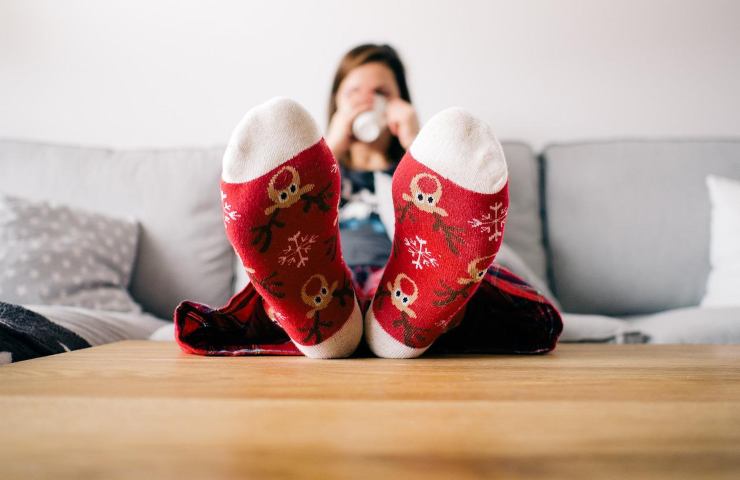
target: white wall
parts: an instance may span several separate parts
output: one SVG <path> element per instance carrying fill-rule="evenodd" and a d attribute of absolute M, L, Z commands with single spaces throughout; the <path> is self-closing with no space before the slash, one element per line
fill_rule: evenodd
<path fill-rule="evenodd" d="M 597 0 L 423 1 L 208 1 L 122 0 L 110 1 L 0 0 L 0 137 L 16 137 L 123 147 L 152 146 L 195 146 L 225 143 L 230 131 L 246 109 L 276 94 L 297 98 L 324 123 L 326 96 L 337 61 L 348 48 L 364 41 L 384 41 L 397 46 L 407 63 L 413 96 L 423 120 L 448 105 L 466 106 L 492 123 L 502 138 L 527 140 L 537 148 L 548 142 L 621 136 L 740 136 L 740 2 L 730 0 L 694 1 Z"/>

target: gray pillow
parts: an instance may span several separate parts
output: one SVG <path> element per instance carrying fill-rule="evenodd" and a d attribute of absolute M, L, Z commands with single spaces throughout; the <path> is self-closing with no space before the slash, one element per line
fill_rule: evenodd
<path fill-rule="evenodd" d="M 113 311 L 137 312 L 141 310 L 126 289 L 131 278 L 138 238 L 138 223 L 131 219 L 116 219 L 108 216 L 45 202 L 37 202 L 0 194 L 0 301 L 18 304 L 63 305 Z"/>

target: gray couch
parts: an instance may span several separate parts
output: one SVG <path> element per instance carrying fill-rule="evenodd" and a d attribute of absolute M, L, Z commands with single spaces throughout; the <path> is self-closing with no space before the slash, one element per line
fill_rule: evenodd
<path fill-rule="evenodd" d="M 659 342 L 740 342 L 740 308 L 704 309 L 698 307 L 708 275 L 709 207 L 704 178 L 710 173 L 740 180 L 740 141 L 612 141 L 547 146 L 539 157 L 524 143 L 503 143 L 510 170 L 511 203 L 505 237 L 506 248 L 498 260 L 529 280 L 563 307 L 565 328 L 562 341 Z M 5 140 L 0 143 L 0 192 L 33 199 L 45 199 L 116 215 L 132 216 L 140 220 L 141 232 L 130 292 L 145 312 L 164 320 L 148 329 L 146 335 L 170 319 L 174 307 L 185 298 L 219 307 L 245 280 L 223 231 L 218 182 L 222 148 L 120 151 Z"/>
<path fill-rule="evenodd" d="M 543 224 L 549 283 L 562 306 L 568 328 L 563 339 L 589 339 L 587 333 L 605 339 L 612 328 L 618 341 L 648 341 L 658 343 L 740 343 L 740 308 L 699 308 L 709 272 L 709 227 L 710 207 L 705 179 L 708 174 L 740 179 L 740 141 L 612 141 L 548 146 L 540 157 Z"/>

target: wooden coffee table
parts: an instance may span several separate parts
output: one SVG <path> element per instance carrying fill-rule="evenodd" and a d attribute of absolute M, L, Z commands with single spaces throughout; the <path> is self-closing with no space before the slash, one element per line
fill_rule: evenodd
<path fill-rule="evenodd" d="M 471 478 L 740 478 L 740 346 L 660 346 L 562 345 L 552 354 L 541 356 L 432 357 L 413 360 L 358 359 L 324 361 L 295 357 L 214 358 L 185 355 L 173 344 L 129 341 L 0 367 L 0 478 L 104 478 L 344 478 L 464 479 Z"/>

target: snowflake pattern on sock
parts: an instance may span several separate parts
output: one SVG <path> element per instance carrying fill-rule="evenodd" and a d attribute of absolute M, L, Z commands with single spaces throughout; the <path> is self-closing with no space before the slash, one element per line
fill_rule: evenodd
<path fill-rule="evenodd" d="M 438 266 L 438 262 L 426 246 L 428 242 L 417 235 L 414 240 L 407 238 L 404 239 L 404 244 L 407 248 L 408 252 L 414 256 L 411 263 L 415 266 L 415 268 L 420 270 L 427 266 L 436 267 Z"/>
<path fill-rule="evenodd" d="M 490 233 L 489 241 L 495 241 L 503 236 L 505 221 L 509 210 L 504 206 L 502 202 L 498 202 L 488 207 L 493 213 L 485 213 L 480 215 L 479 218 L 474 218 L 468 221 L 472 228 L 477 229 L 482 233 Z"/>
<path fill-rule="evenodd" d="M 224 223 L 227 227 L 231 221 L 235 221 L 242 216 L 235 210 L 233 208 L 227 201 L 227 195 L 221 189 L 221 198 L 224 215 Z"/>
<path fill-rule="evenodd" d="M 304 267 L 309 258 L 309 253 L 313 244 L 317 241 L 318 235 L 302 235 L 299 229 L 294 235 L 288 238 L 289 243 L 287 247 L 282 250 L 282 254 L 278 258 L 278 264 L 283 265 L 294 266 L 298 268 Z"/>

